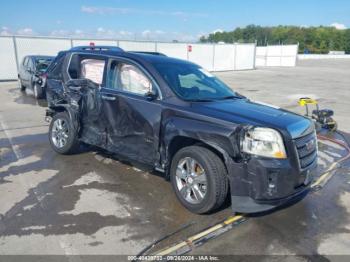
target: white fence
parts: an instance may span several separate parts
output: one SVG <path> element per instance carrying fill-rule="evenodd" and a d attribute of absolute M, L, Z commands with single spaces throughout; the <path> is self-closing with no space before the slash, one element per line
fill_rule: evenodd
<path fill-rule="evenodd" d="M 93 41 L 96 45 L 107 45 L 118 46 L 127 51 L 151 51 L 164 53 L 165 55 L 191 61 L 200 65 L 210 71 L 247 70 L 255 68 L 255 58 L 256 44 L 197 44 L 175 43 L 151 42 L 145 42 L 117 40 L 85 39 L 52 38 L 44 37 L 5 36 L 4 36 L 0 36 L 0 80 L 4 80 L 17 79 L 17 70 L 24 56 L 29 55 L 50 55 L 55 56 L 59 51 L 69 49 L 74 46 L 87 45 Z"/>
<path fill-rule="evenodd" d="M 298 60 L 306 60 L 323 59 L 350 59 L 350 55 L 341 55 L 323 54 L 301 54 L 299 55 L 298 56 Z"/>
<path fill-rule="evenodd" d="M 298 45 L 273 45 L 275 46 L 257 47 L 256 50 L 256 66 L 284 66 L 291 67 L 296 66 L 296 63 L 298 51 Z"/>

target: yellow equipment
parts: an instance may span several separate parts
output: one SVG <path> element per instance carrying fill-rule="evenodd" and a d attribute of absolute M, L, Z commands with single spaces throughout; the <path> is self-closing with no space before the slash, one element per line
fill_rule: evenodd
<path fill-rule="evenodd" d="M 318 103 L 318 101 L 314 99 L 306 97 L 304 97 L 299 99 L 298 104 L 301 106 L 305 106 L 306 110 L 306 112 L 305 116 L 310 118 L 314 120 L 316 123 L 317 129 L 323 128 L 327 129 L 331 131 L 336 131 L 337 129 L 337 122 L 331 117 L 334 115 L 334 111 L 329 109 L 320 109 Z M 312 111 L 310 116 L 309 106 L 314 106 L 317 108 L 313 110 Z"/>

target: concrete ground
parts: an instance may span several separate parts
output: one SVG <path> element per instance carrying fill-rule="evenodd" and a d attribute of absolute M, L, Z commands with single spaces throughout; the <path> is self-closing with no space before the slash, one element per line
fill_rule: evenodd
<path fill-rule="evenodd" d="M 14 82 L 2 82 L 0 89 L 0 255 L 23 254 L 87 255 L 91 254 L 118 255 L 122 254 L 135 255 L 152 242 L 190 222 L 195 223 L 158 245 L 155 250 L 182 240 L 230 216 L 231 212 L 228 206 L 213 214 L 200 216 L 189 213 L 177 201 L 169 183 L 163 179 L 159 173 L 151 172 L 135 164 L 125 163 L 88 147 L 82 154 L 70 156 L 58 155 L 51 150 L 47 136 L 48 126 L 44 120 L 45 102 L 35 100 L 31 92 L 21 93 Z M 325 188 L 309 195 L 301 201 L 287 208 L 250 217 L 246 222 L 199 247 L 193 249 L 190 254 L 283 255 L 299 255 L 298 261 L 305 261 L 307 255 L 318 255 L 321 259 L 335 255 L 350 255 L 350 163 L 345 163 L 334 175 Z M 216 74 L 239 92 L 253 99 L 277 105 L 298 112 L 297 98 L 304 96 L 319 98 L 322 106 L 334 109 L 341 130 L 350 132 L 350 125 L 347 114 L 350 107 L 350 61 L 304 61 L 295 68 L 262 68 L 254 71 L 226 72 Z M 344 150 L 329 143 L 320 143 L 319 173 L 345 154 Z M 259 260 L 270 260 L 266 256 Z"/>

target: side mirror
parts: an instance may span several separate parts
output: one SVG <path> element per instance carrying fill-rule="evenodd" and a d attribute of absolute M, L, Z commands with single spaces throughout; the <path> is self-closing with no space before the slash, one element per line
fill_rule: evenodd
<path fill-rule="evenodd" d="M 154 100 L 158 98 L 158 94 L 157 93 L 153 91 L 150 91 L 145 94 L 146 99 L 150 101 Z"/>

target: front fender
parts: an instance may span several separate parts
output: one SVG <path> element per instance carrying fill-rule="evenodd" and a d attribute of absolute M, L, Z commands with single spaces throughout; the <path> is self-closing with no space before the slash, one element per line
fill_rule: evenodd
<path fill-rule="evenodd" d="M 176 117 L 172 117 L 164 123 L 162 130 L 164 130 L 162 140 L 167 162 L 169 162 L 169 147 L 174 138 L 179 137 L 184 137 L 196 140 L 213 148 L 222 154 L 226 162 L 233 158 L 240 158 L 239 141 L 238 141 L 241 128 L 239 125 L 225 126 L 213 123 L 186 118 Z"/>

